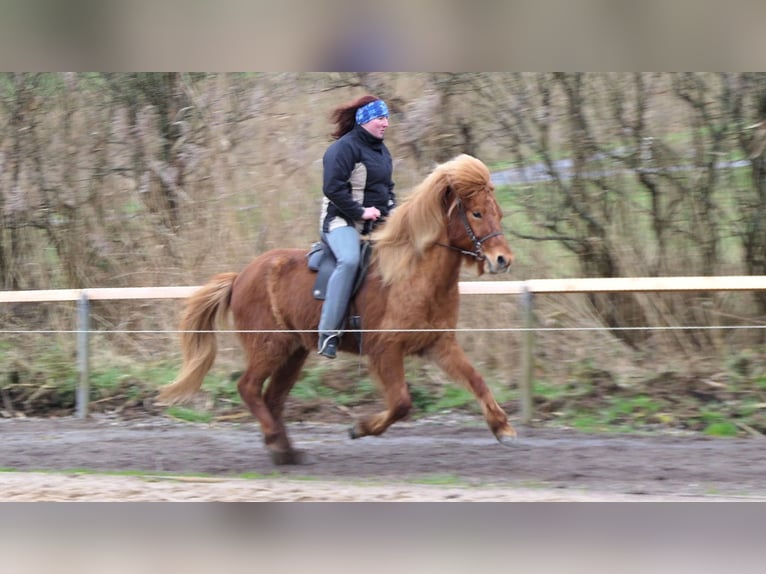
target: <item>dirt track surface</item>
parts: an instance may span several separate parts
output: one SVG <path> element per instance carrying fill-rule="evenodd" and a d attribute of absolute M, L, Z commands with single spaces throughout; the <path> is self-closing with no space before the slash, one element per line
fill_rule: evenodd
<path fill-rule="evenodd" d="M 564 429 L 521 428 L 516 446 L 509 448 L 499 445 L 476 417 L 452 415 L 396 424 L 382 436 L 350 440 L 345 424 L 294 423 L 288 426 L 295 446 L 310 453 L 310 465 L 275 467 L 263 447 L 258 427 L 253 423 L 190 424 L 162 417 L 122 420 L 101 416 L 84 419 L 0 419 L 0 467 L 20 472 L 0 472 L 0 500 L 94 500 L 337 501 L 428 501 L 766 500 L 766 441 L 759 439 L 717 439 L 690 435 L 672 436 L 587 435 Z M 102 474 L 131 471 L 141 476 Z"/>

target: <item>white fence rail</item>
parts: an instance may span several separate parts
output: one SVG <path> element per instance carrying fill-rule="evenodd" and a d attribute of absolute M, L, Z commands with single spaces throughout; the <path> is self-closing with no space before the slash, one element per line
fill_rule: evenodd
<path fill-rule="evenodd" d="M 534 294 L 590 293 L 599 292 L 671 292 L 694 291 L 745 291 L 766 290 L 766 276 L 689 276 L 685 277 L 668 277 L 544 279 L 520 281 L 472 281 L 459 283 L 460 293 L 467 295 L 485 295 L 494 294 L 519 295 L 524 312 L 524 335 L 522 347 L 522 376 L 519 384 L 521 419 L 522 424 L 531 421 L 533 400 L 532 393 L 534 328 L 532 311 Z M 78 302 L 78 360 L 79 382 L 77 394 L 77 415 L 81 418 L 87 417 L 89 383 L 89 300 L 100 300 L 180 299 L 190 296 L 200 286 L 170 286 L 164 287 L 62 289 L 56 290 L 0 291 L 0 303 Z"/>

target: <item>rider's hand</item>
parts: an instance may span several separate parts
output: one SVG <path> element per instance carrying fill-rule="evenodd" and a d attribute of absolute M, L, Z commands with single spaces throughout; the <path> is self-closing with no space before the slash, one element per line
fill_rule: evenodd
<path fill-rule="evenodd" d="M 362 217 L 363 220 L 369 220 L 376 221 L 380 216 L 380 211 L 375 207 L 365 207 Z"/>

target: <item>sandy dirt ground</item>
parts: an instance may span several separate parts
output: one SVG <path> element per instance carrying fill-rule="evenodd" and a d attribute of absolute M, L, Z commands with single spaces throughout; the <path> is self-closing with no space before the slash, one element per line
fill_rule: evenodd
<path fill-rule="evenodd" d="M 498 444 L 479 419 L 468 415 L 449 415 L 395 424 L 384 436 L 350 440 L 346 425 L 300 422 L 289 426 L 294 445 L 309 454 L 308 465 L 275 467 L 263 447 L 258 426 L 251 422 L 188 423 L 158 416 L 127 420 L 96 414 L 86 419 L 0 419 L 0 469 L 0 501 L 613 501 L 766 500 L 766 441 L 756 439 L 728 439 L 686 435 L 589 435 L 565 429 L 521 427 L 517 444 L 509 449 Z"/>

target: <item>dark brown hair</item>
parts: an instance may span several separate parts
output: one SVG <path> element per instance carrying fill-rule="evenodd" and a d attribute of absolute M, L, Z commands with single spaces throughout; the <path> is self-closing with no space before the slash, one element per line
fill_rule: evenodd
<path fill-rule="evenodd" d="M 355 117 L 357 109 L 381 98 L 370 95 L 364 95 L 351 102 L 346 103 L 339 106 L 331 113 L 331 121 L 336 125 L 336 129 L 331 134 L 332 139 L 338 139 L 353 129 L 355 122 Z"/>

